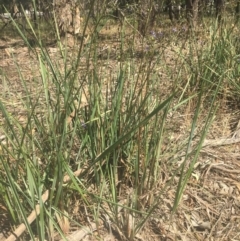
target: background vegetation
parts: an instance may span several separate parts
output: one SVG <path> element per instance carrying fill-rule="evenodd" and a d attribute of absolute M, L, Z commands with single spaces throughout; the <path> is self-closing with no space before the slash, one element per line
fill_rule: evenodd
<path fill-rule="evenodd" d="M 207 238 L 218 238 L 213 232 L 214 225 L 209 225 L 204 215 L 204 224 L 187 222 L 188 210 L 183 205 L 189 205 L 190 199 L 184 196 L 185 190 L 196 190 L 200 193 L 204 184 L 201 179 L 212 168 L 209 162 L 198 171 L 203 162 L 200 154 L 206 144 L 205 138 L 216 139 L 215 129 L 211 132 L 214 121 L 220 121 L 224 111 L 234 112 L 235 122 L 231 123 L 229 136 L 236 135 L 235 129 L 238 122 L 239 82 L 240 71 L 239 64 L 239 43 L 238 4 L 228 1 L 225 6 L 216 0 L 214 14 L 202 11 L 199 3 L 196 17 L 195 5 L 189 6 L 189 2 L 125 1 L 95 1 L 86 2 L 56 1 L 53 6 L 47 1 L 22 1 L 2 2 L 12 14 L 9 18 L 2 14 L 1 38 L 5 55 L 1 62 L 0 135 L 1 140 L 0 159 L 0 205 L 3 233 L 10 241 L 19 236 L 21 240 L 73 240 L 72 234 L 76 240 L 84 239 L 89 232 L 94 240 L 186 240 L 200 240 L 205 237 L 195 233 L 194 228 L 200 228 L 207 232 Z M 20 2 L 26 10 L 30 3 L 34 14 L 32 18 L 20 7 Z M 223 228 L 222 235 L 231 236 L 228 230 Z M 210 221 L 220 218 L 211 214 Z M 179 5 L 186 10 L 177 13 Z M 11 44 L 10 39 L 21 39 Z M 239 232 L 234 231 L 233 236 L 237 237 Z M 166 7 L 169 19 L 164 11 Z"/>

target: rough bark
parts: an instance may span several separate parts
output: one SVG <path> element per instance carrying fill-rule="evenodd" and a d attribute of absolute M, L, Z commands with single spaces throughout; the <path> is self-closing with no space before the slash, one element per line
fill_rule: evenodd
<path fill-rule="evenodd" d="M 199 3 L 198 9 L 199 13 L 199 17 L 202 19 L 205 13 L 208 2 L 208 0 L 200 0 Z"/>
<path fill-rule="evenodd" d="M 166 4 L 169 17 L 169 18 L 172 22 L 174 20 L 173 11 L 172 12 L 173 7 L 172 0 L 166 0 Z"/>
<path fill-rule="evenodd" d="M 13 0 L 10 8 L 12 10 L 10 12 L 13 18 L 15 18 L 18 13 L 19 13 L 19 9 L 17 5 L 16 0 Z"/>
<path fill-rule="evenodd" d="M 236 7 L 236 19 L 239 20 L 240 16 L 240 1 L 238 1 Z"/>
<path fill-rule="evenodd" d="M 169 17 L 172 22 L 175 20 L 179 20 L 180 18 L 181 5 L 179 1 L 177 0 L 178 1 L 170 0 L 166 0 L 166 5 Z"/>
<path fill-rule="evenodd" d="M 140 35 L 145 36 L 148 31 L 154 26 L 157 13 L 157 10 L 154 4 L 154 1 L 152 0 L 145 0 L 138 3 L 138 31 L 142 34 Z"/>
<path fill-rule="evenodd" d="M 65 43 L 68 47 L 73 47 L 75 43 L 76 35 L 79 34 L 80 30 L 81 19 L 80 18 L 80 12 L 78 4 L 73 0 L 55 0 L 54 3 L 54 11 L 57 24 L 57 25 L 61 39 L 61 41 Z"/>
<path fill-rule="evenodd" d="M 187 19 L 190 25 L 194 28 L 196 26 L 198 17 L 198 10 L 199 0 L 186 0 L 186 13 Z"/>
<path fill-rule="evenodd" d="M 216 9 L 216 17 L 219 22 L 221 22 L 223 13 L 224 11 L 224 0 L 214 0 L 215 5 Z"/>

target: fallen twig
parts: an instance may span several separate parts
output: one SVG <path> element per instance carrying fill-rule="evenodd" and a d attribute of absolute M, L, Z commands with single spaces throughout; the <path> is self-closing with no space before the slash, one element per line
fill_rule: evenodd
<path fill-rule="evenodd" d="M 210 146 L 214 146 L 212 147 L 217 146 L 226 145 L 235 144 L 240 142 L 240 138 L 219 138 L 221 139 L 209 140 L 205 140 L 202 146 L 203 147 Z"/>
<path fill-rule="evenodd" d="M 22 223 L 6 240 L 4 241 L 14 241 L 21 236 L 21 235 L 26 229 L 26 225 Z M 40 204 L 36 205 L 35 210 L 33 210 L 31 214 L 28 216 L 27 220 L 30 225 L 36 218 L 40 213 Z M 42 196 L 42 201 L 44 204 L 47 200 L 49 196 L 49 191 L 47 190 Z"/>
<path fill-rule="evenodd" d="M 26 225 L 23 223 L 4 241 L 14 241 L 22 235 L 22 234 L 26 229 Z M 36 218 L 40 213 L 40 206 L 38 203 L 35 207 L 35 208 L 28 217 L 27 220 L 30 225 Z M 42 202 L 44 203 L 48 200 L 49 194 L 49 190 L 48 190 L 40 197 L 42 198 Z M 67 174 L 63 179 L 64 183 L 66 183 L 70 181 L 71 179 Z M 73 176 L 78 176 L 82 173 L 82 169 L 80 169 L 73 173 L 75 175 Z M 71 239 L 69 240 L 73 240 L 75 239 Z"/>
<path fill-rule="evenodd" d="M 94 231 L 96 231 L 97 227 L 95 223 L 90 223 L 91 227 L 87 227 L 87 226 L 81 228 L 81 229 L 74 232 L 70 235 L 65 238 L 66 239 L 62 239 L 59 241 L 63 241 L 67 240 L 72 241 L 79 241 L 83 239 L 86 235 L 90 234 Z"/>

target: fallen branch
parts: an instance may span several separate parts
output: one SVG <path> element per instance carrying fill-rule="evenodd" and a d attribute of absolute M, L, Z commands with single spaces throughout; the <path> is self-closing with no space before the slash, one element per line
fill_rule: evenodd
<path fill-rule="evenodd" d="M 223 171 L 225 173 L 229 173 L 240 174 L 240 170 L 236 169 L 228 169 L 220 166 L 225 164 L 221 163 L 218 163 L 220 164 L 214 164 L 210 165 L 208 172 L 210 169 L 215 169 Z"/>
<path fill-rule="evenodd" d="M 79 241 L 83 239 L 86 235 L 91 234 L 93 234 L 91 233 L 97 230 L 97 227 L 95 223 L 90 223 L 91 227 L 88 227 L 86 226 L 81 229 L 74 232 L 70 235 L 65 238 L 66 239 L 61 239 L 60 241 L 65 241 L 67 238 L 67 240 L 72 241 Z"/>
<path fill-rule="evenodd" d="M 23 223 L 4 241 L 14 241 L 18 239 L 26 229 L 26 225 Z M 35 207 L 35 208 L 28 217 L 27 220 L 30 225 L 36 218 L 40 213 L 40 206 L 38 203 Z M 44 203 L 48 200 L 49 194 L 49 190 L 48 190 L 41 196 L 42 202 L 43 203 Z M 64 183 L 70 182 L 69 181 L 72 179 L 67 175 L 63 177 Z M 75 177 L 80 175 L 82 172 L 82 170 L 80 169 L 73 173 Z M 73 240 L 75 239 L 71 239 L 69 240 Z"/>
<path fill-rule="evenodd" d="M 240 142 L 240 138 L 219 138 L 221 139 L 209 140 L 205 140 L 202 147 L 210 146 L 214 147 L 215 146 L 219 146 L 226 145 L 235 144 Z"/>
<path fill-rule="evenodd" d="M 6 240 L 4 241 L 14 241 L 21 236 L 21 235 L 26 229 L 26 225 L 22 223 Z M 33 210 L 31 214 L 28 216 L 27 220 L 30 225 L 36 218 L 40 213 L 40 204 L 36 205 L 35 210 Z M 42 201 L 44 204 L 47 200 L 49 196 L 49 190 L 47 190 L 42 196 Z"/>

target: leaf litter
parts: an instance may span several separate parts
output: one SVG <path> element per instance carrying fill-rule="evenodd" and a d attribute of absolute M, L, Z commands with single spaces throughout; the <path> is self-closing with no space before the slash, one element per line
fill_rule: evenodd
<path fill-rule="evenodd" d="M 239 151 L 240 145 L 238 141 L 233 141 L 225 145 L 219 140 L 232 138 L 231 121 L 236 117 L 231 113 L 234 111 L 220 110 L 217 117 L 213 123 L 207 137 L 207 145 L 203 147 L 191 178 L 190 179 L 176 213 L 172 217 L 171 212 L 177 180 L 172 185 L 164 194 L 161 202 L 142 229 L 136 235 L 134 240 L 144 240 L 148 241 L 163 240 L 210 240 L 218 241 L 223 240 L 240 240 L 240 229 L 240 190 Z M 15 66 L 18 65 L 24 80 L 26 80 L 32 96 L 38 98 L 43 90 L 41 83 L 37 78 L 39 71 L 38 61 L 31 55 L 26 47 L 21 46 L 16 39 L 17 44 L 1 41 L 0 58 L 0 68 L 5 74 L 0 74 L 1 95 L 0 93 L 1 102 L 5 104 L 8 110 L 14 118 L 17 118 L 21 123 L 26 124 L 26 113 L 21 100 L 26 97 L 19 78 L 19 73 Z M 100 232 L 96 233 L 94 228 L 80 235 L 80 240 L 95 240 L 97 235 L 99 239 L 106 240 L 119 240 L 114 234 L 119 233 L 118 228 L 113 225 L 107 228 L 103 225 Z M 182 132 L 187 129 L 184 119 L 188 120 L 191 114 L 191 109 L 189 113 L 183 112 L 174 117 L 179 125 L 176 135 L 176 142 L 172 145 L 167 141 L 165 145 L 166 151 L 168 151 L 184 139 L 188 133 Z M 6 207 L 1 205 L 0 199 L 0 226 L 5 228 L 0 233 L 0 241 L 4 240 L 9 232 L 10 220 L 8 219 Z M 156 186 L 156 193 L 161 191 L 161 186 L 169 180 L 171 174 L 168 173 L 168 167 L 163 165 L 163 177 Z M 132 228 L 131 226 L 134 221 L 134 217 L 129 212 L 127 220 L 123 211 L 122 216 L 126 221 L 127 229 L 130 237 Z M 61 57 L 57 49 L 50 47 L 49 51 L 50 57 L 61 61 Z M 171 57 L 174 57 L 170 50 L 167 54 L 171 66 Z M 72 230 L 72 234 L 79 233 L 88 228 L 86 227 L 81 230 L 76 231 Z M 1 128 L 4 128 L 4 119 L 0 117 Z M 4 136 L 0 128 L 1 143 L 4 141 Z M 168 75 L 162 70 L 156 70 L 163 75 Z M 41 109 L 39 105 L 39 114 L 42 114 Z M 114 66 L 114 61 L 110 64 Z M 34 81 L 34 87 L 31 86 Z M 221 120 L 225 121 L 224 125 Z"/>

